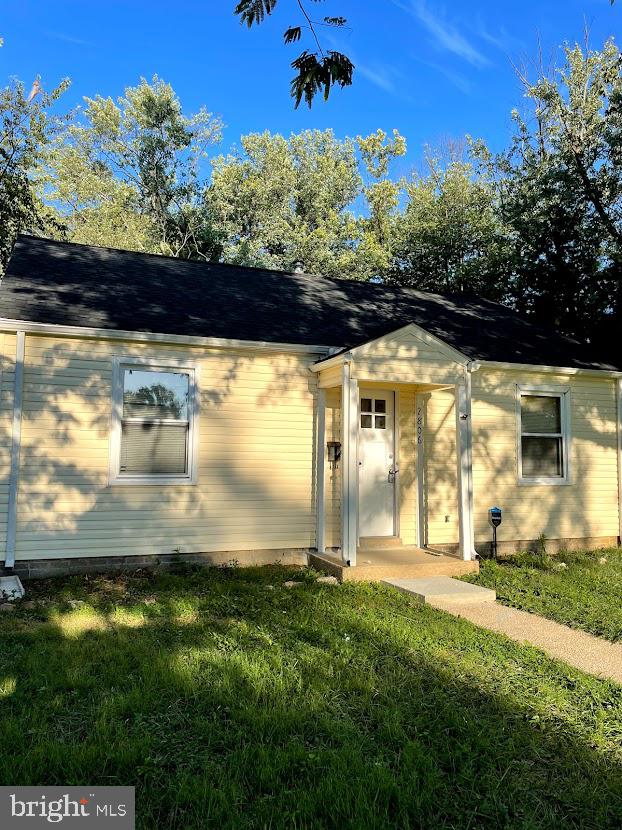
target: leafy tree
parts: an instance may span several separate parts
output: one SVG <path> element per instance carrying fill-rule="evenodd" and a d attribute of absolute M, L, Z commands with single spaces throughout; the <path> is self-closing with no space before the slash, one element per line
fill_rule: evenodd
<path fill-rule="evenodd" d="M 43 179 L 47 200 L 59 206 L 59 214 L 67 225 L 70 239 L 88 243 L 127 247 L 185 258 L 210 259 L 215 255 L 214 233 L 203 203 L 204 185 L 200 176 L 200 165 L 210 146 L 220 138 L 222 123 L 203 108 L 193 116 L 184 115 L 179 101 L 171 86 L 155 76 L 150 84 L 143 78 L 137 87 L 127 88 L 124 95 L 115 102 L 110 98 L 87 98 L 85 112 L 57 141 L 49 154 Z"/>
<path fill-rule="evenodd" d="M 50 108 L 70 84 L 66 79 L 50 93 L 44 92 L 37 78 L 28 95 L 24 85 L 16 80 L 0 91 L 0 276 L 10 254 L 17 233 L 43 231 L 49 221 L 49 217 L 36 195 L 32 177 L 46 146 L 52 138 L 56 123 L 49 113 Z"/>
<path fill-rule="evenodd" d="M 214 222 L 221 234 L 223 256 L 227 262 L 291 269 L 300 261 L 308 272 L 336 276 L 353 275 L 356 257 L 353 241 L 356 231 L 356 220 L 348 208 L 360 192 L 361 184 L 354 143 L 351 139 L 337 140 L 331 130 L 306 132 L 286 138 L 266 132 L 242 137 L 242 152 L 214 159 L 212 182 L 207 195 L 207 203 Z"/>
<path fill-rule="evenodd" d="M 162 414 L 175 419 L 179 419 L 184 408 L 184 403 L 173 390 L 160 383 L 155 383 L 148 386 L 144 385 L 133 391 L 125 393 L 124 404 L 128 406 L 130 412 L 144 413 L 146 407 L 158 412 L 158 417 L 162 417 Z"/>
<path fill-rule="evenodd" d="M 447 159 L 443 160 L 438 153 L 427 151 L 425 172 L 413 175 L 406 185 L 406 205 L 398 221 L 391 280 L 428 291 L 469 292 L 500 300 L 506 299 L 508 289 L 505 262 L 506 253 L 503 229 L 497 214 L 494 189 L 484 176 L 477 176 L 470 160 L 464 158 L 464 153 L 451 148 Z"/>
<path fill-rule="evenodd" d="M 321 26 L 335 27 L 339 28 L 345 26 L 347 22 L 343 16 L 325 16 L 322 21 L 312 19 L 306 3 L 301 0 L 295 0 L 302 18 L 302 24 L 288 27 L 284 33 L 285 45 L 300 41 L 303 36 L 303 29 L 307 31 L 314 45 L 312 51 L 306 49 L 290 64 L 296 73 L 291 83 L 291 94 L 295 101 L 295 106 L 298 107 L 303 97 L 310 108 L 317 94 L 322 94 L 327 101 L 332 87 L 336 84 L 343 88 L 351 84 L 354 66 L 347 56 L 340 52 L 323 48 L 318 32 Z M 249 28 L 262 22 L 271 15 L 277 5 L 278 0 L 239 0 L 235 8 L 235 13 Z M 317 4 L 325 0 L 312 0 Z"/>
<path fill-rule="evenodd" d="M 496 180 L 499 216 L 507 228 L 511 252 L 509 263 L 513 273 L 513 303 L 520 309 L 568 333 L 594 340 L 607 335 L 609 325 L 622 317 L 622 272 L 621 268 L 622 214 L 622 81 L 620 74 L 622 57 L 612 40 L 599 52 L 577 46 L 565 48 L 565 64 L 552 75 L 542 71 L 534 84 L 523 76 L 530 109 L 524 117 L 514 112 L 515 134 L 510 149 L 494 158 L 480 145 L 475 149 L 483 166 Z"/>
<path fill-rule="evenodd" d="M 389 176 L 391 162 L 406 154 L 406 141 L 395 129 L 391 139 L 380 129 L 366 138 L 359 136 L 357 142 L 362 161 L 366 169 L 368 181 L 363 185 L 362 194 L 364 209 L 362 214 L 357 221 L 357 243 L 356 247 L 357 277 L 361 279 L 375 279 L 385 277 L 391 269 L 396 253 L 396 245 L 398 237 L 400 198 L 404 183 L 400 180 L 394 181 Z"/>
<path fill-rule="evenodd" d="M 244 264 L 289 269 L 301 262 L 307 272 L 330 276 L 363 279 L 382 276 L 390 266 L 394 224 L 399 200 L 400 183 L 391 181 L 388 174 L 391 161 L 405 153 L 405 140 L 395 131 L 391 139 L 381 130 L 365 138 L 338 140 L 331 130 L 292 134 L 289 139 L 266 132 L 242 137 L 242 151 L 214 159 L 212 181 L 206 200 L 212 220 L 221 233 L 222 252 L 226 261 Z"/>

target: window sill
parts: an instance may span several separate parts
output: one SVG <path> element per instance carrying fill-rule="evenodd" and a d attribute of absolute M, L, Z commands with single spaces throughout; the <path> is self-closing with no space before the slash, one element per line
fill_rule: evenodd
<path fill-rule="evenodd" d="M 109 486 L 190 486 L 198 484 L 196 478 L 188 477 L 158 476 L 144 476 L 142 477 L 117 477 L 109 481 Z"/>
<path fill-rule="evenodd" d="M 549 485 L 555 486 L 570 485 L 571 481 L 567 478 L 532 478 L 528 479 L 518 478 L 518 486 L 551 486 Z"/>

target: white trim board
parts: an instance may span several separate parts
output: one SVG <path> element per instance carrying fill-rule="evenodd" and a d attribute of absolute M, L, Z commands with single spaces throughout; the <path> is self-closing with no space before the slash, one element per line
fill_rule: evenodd
<path fill-rule="evenodd" d="M 521 486 L 540 485 L 553 486 L 568 485 L 572 483 L 570 458 L 572 434 L 571 429 L 571 390 L 569 386 L 548 386 L 521 384 L 516 384 L 516 430 L 517 484 Z M 560 402 L 560 417 L 561 435 L 551 434 L 550 437 L 561 437 L 562 445 L 562 453 L 563 475 L 559 477 L 551 476 L 545 476 L 523 477 L 522 468 L 522 421 L 521 398 L 523 396 L 537 396 L 558 398 Z"/>
<path fill-rule="evenodd" d="M 162 343 L 174 345 L 202 346 L 216 348 L 261 351 L 299 353 L 313 355 L 330 353 L 330 347 L 322 345 L 306 345 L 287 343 L 219 338 L 107 329 L 103 328 L 59 325 L 13 320 L 0 317 L 0 331 L 23 331 L 34 335 L 88 339 L 103 339 L 153 343 Z"/>
<path fill-rule="evenodd" d="M 158 333 L 41 323 L 0 317 L 0 331 L 11 332 L 23 331 L 33 335 L 91 339 L 103 339 L 178 345 L 200 346 L 224 349 L 232 349 L 277 352 L 299 353 L 313 355 L 326 355 L 325 359 L 321 359 L 310 367 L 311 371 L 317 372 L 335 365 L 341 365 L 344 360 L 352 359 L 352 349 L 342 353 L 334 354 L 338 347 L 321 344 L 308 345 L 283 342 L 273 342 Z M 605 369 L 572 368 L 568 367 L 495 361 L 480 359 L 471 360 L 445 342 L 415 324 L 409 324 L 448 349 L 452 350 L 462 358 L 459 362 L 479 363 L 488 368 L 497 368 L 512 371 L 535 371 L 562 374 L 622 378 L 622 371 Z M 368 344 L 364 343 L 355 348 Z"/>
<path fill-rule="evenodd" d="M 576 368 L 536 364 L 531 364 L 478 360 L 482 367 L 501 369 L 509 371 L 522 372 L 538 372 L 572 376 L 576 375 L 600 377 L 622 378 L 622 371 L 603 369 Z"/>
<path fill-rule="evenodd" d="M 618 468 L 618 531 L 619 541 L 622 541 L 622 379 L 617 379 L 616 386 L 616 401 L 617 417 L 618 421 L 617 426 L 617 446 Z"/>
<path fill-rule="evenodd" d="M 22 329 L 17 332 L 15 358 L 12 433 L 8 495 L 6 545 L 5 568 L 13 568 L 15 561 L 15 555 L 17 520 L 17 500 L 19 484 L 22 422 L 24 362 L 25 350 L 25 333 Z"/>

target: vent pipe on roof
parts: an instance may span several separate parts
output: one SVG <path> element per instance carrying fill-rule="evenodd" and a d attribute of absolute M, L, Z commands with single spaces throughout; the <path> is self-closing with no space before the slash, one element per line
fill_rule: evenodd
<path fill-rule="evenodd" d="M 304 274 L 305 272 L 304 261 L 303 263 L 300 259 L 294 263 L 294 273 L 297 274 Z"/>

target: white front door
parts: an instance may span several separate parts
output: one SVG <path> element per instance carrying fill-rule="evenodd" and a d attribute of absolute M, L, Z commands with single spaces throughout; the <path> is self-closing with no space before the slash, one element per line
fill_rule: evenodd
<path fill-rule="evenodd" d="M 359 536 L 393 536 L 395 531 L 394 518 L 395 483 L 394 432 L 394 392 L 362 390 L 360 400 L 360 413 L 358 450 L 359 476 Z"/>

